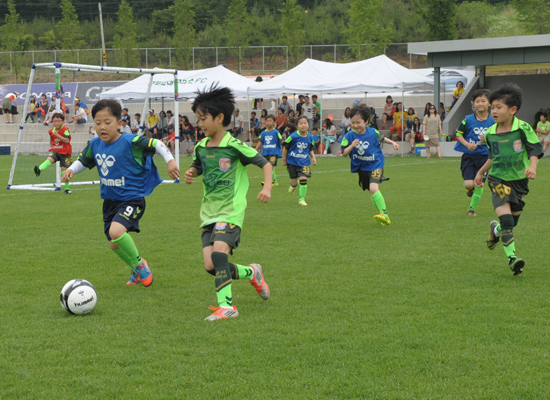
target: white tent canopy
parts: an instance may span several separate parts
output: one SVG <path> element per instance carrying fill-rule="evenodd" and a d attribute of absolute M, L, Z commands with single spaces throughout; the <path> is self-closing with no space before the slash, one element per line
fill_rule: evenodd
<path fill-rule="evenodd" d="M 433 90 L 433 80 L 406 68 L 393 61 L 384 55 L 380 55 L 366 60 L 350 63 L 332 63 L 308 59 L 292 69 L 270 80 L 248 87 L 248 94 L 252 97 L 275 97 L 283 93 L 313 93 L 317 94 L 324 93 L 348 93 L 394 91 Z"/>
<path fill-rule="evenodd" d="M 193 98 L 198 90 L 202 91 L 208 88 L 214 83 L 218 83 L 218 87 L 226 87 L 230 89 L 236 97 L 246 97 L 248 87 L 252 82 L 246 78 L 220 65 L 216 67 L 207 69 L 188 71 L 178 71 L 178 92 L 180 98 Z M 137 99 L 146 98 L 150 77 L 148 73 L 113 89 L 104 92 L 100 94 L 100 99 L 113 98 L 124 100 Z M 174 74 L 161 73 L 153 76 L 150 89 L 149 98 L 166 98 L 174 96 Z"/>

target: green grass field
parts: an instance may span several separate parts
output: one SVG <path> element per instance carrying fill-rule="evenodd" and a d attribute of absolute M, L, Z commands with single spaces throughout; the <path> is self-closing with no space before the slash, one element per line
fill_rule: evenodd
<path fill-rule="evenodd" d="M 277 167 L 280 182 L 268 204 L 257 202 L 262 170 L 248 166 L 251 187 L 241 244 L 229 260 L 241 263 L 261 263 L 272 292 L 270 301 L 262 301 L 247 281 L 234 281 L 232 294 L 241 316 L 230 321 L 206 322 L 208 304 L 216 305 L 213 277 L 204 272 L 198 223 L 203 184 L 160 185 L 150 197 L 135 242 L 156 276 L 150 288 L 125 286 L 130 272 L 109 249 L 104 236 L 98 187 L 77 187 L 69 197 L 57 192 L 0 191 L 1 222 L 0 359 L 0 399 L 519 399 L 549 399 L 550 326 L 548 237 L 550 160 L 540 160 L 537 179 L 531 182 L 526 210 L 515 230 L 517 254 L 526 260 L 524 274 L 513 277 L 500 244 L 494 252 L 486 249 L 489 222 L 495 218 L 487 188 L 474 218 L 465 216 L 469 202 L 462 185 L 458 159 L 428 160 L 417 157 L 387 158 L 385 173 L 391 179 L 380 186 L 393 224 L 385 228 L 372 221 L 376 210 L 349 170 L 349 159 L 321 157 L 308 186 L 307 207 L 298 206 L 298 194 L 287 194 L 288 179 L 282 166 Z M 72 278 L 87 278 L 98 290 L 98 305 L 88 316 L 70 316 L 59 304 L 59 291 Z M 11 157 L 0 157 L 1 180 L 7 186 Z M 160 172 L 166 177 L 164 161 L 156 157 Z M 182 158 L 182 171 L 187 169 L 191 158 Z"/>

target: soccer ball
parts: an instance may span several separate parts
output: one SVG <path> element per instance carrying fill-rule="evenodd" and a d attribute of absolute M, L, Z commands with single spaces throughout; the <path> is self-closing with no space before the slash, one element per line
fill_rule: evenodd
<path fill-rule="evenodd" d="M 89 282 L 83 279 L 73 279 L 65 284 L 61 290 L 60 297 L 61 305 L 70 313 L 76 315 L 86 314 L 93 310 L 97 301 L 97 294 L 93 285 Z"/>

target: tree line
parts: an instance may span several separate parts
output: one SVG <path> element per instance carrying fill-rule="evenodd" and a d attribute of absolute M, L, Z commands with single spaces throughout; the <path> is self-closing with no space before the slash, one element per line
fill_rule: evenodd
<path fill-rule="evenodd" d="M 301 61 L 300 52 L 303 45 L 351 44 L 350 59 L 362 59 L 383 53 L 384 48 L 393 43 L 539 34 L 550 33 L 550 0 L 501 0 L 479 1 L 441 0 L 168 0 L 127 0 L 117 1 L 109 0 L 102 3 L 106 48 L 117 48 L 117 65 L 124 67 L 137 67 L 138 59 L 132 49 L 138 47 L 175 47 L 175 59 L 181 68 L 190 68 L 192 47 L 234 47 L 244 49 L 250 46 L 288 46 L 290 59 L 294 65 Z M 21 1 L 9 0 L 0 4 L 0 10 L 5 12 L 4 24 L 0 26 L 2 50 L 16 53 L 28 50 L 69 50 L 101 47 L 98 3 L 64 0 L 55 3 L 47 0 Z M 240 58 L 242 53 L 234 48 L 232 55 Z"/>

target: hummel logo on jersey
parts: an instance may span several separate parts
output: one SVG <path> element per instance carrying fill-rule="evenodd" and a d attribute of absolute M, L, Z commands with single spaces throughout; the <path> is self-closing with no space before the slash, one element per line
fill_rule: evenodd
<path fill-rule="evenodd" d="M 356 147 L 358 155 L 362 155 L 366 152 L 365 151 L 369 146 L 369 142 L 365 141 L 364 142 L 360 141 L 358 146 Z"/>
<path fill-rule="evenodd" d="M 299 150 L 299 153 L 303 153 L 301 152 L 308 147 L 308 143 L 302 142 L 298 142 L 296 145 Z"/>
<path fill-rule="evenodd" d="M 266 144 L 268 144 L 268 146 L 271 142 L 272 138 L 271 136 L 266 136 L 265 139 Z"/>
<path fill-rule="evenodd" d="M 102 175 L 107 176 L 109 172 L 109 167 L 113 166 L 116 160 L 113 155 L 106 156 L 105 154 L 99 155 L 101 154 L 96 154 L 95 157 L 96 163 L 99 168 L 100 166 L 100 168 Z"/>

